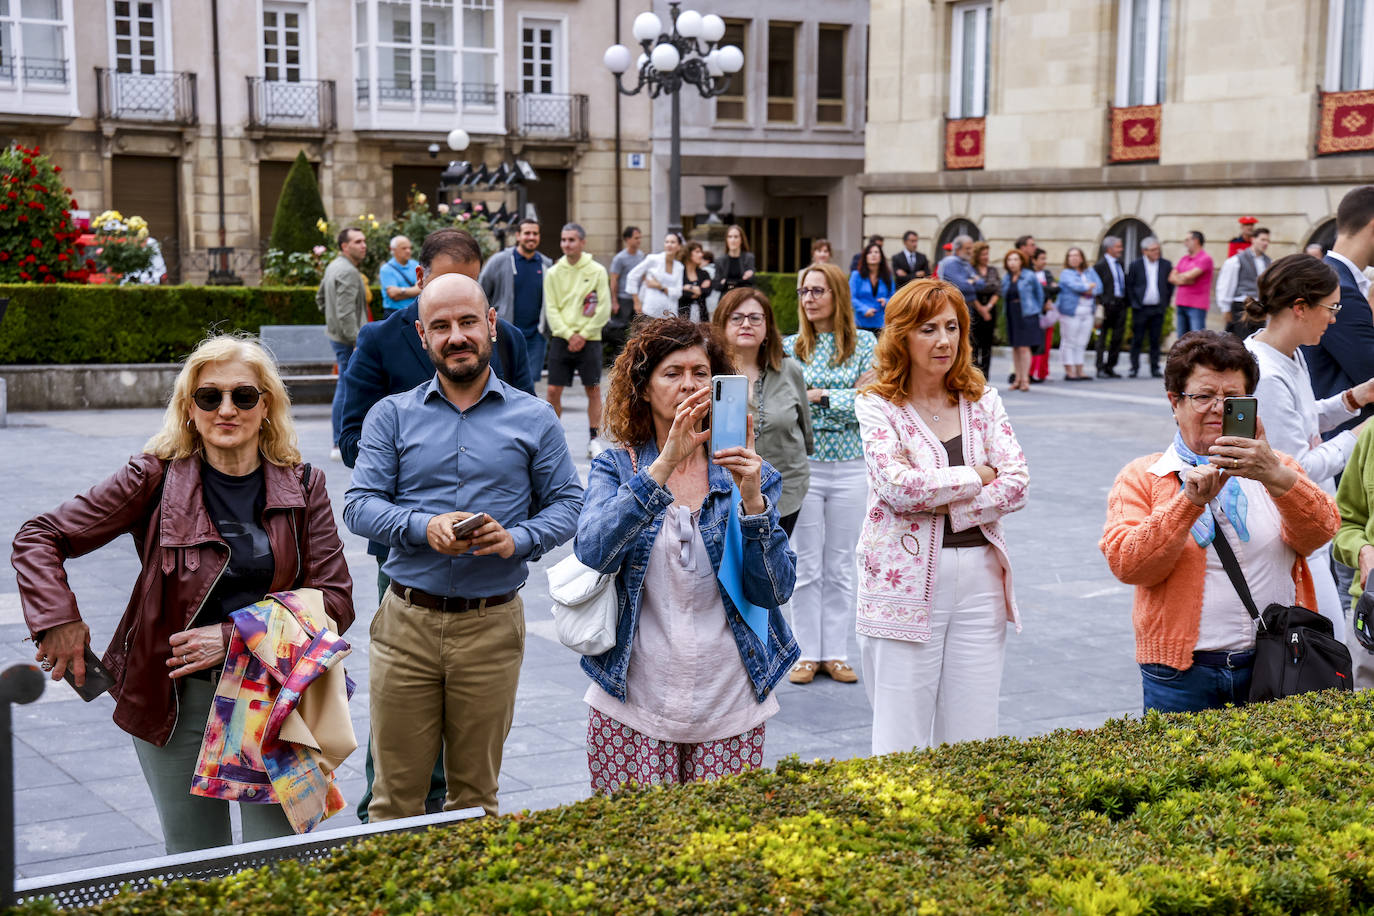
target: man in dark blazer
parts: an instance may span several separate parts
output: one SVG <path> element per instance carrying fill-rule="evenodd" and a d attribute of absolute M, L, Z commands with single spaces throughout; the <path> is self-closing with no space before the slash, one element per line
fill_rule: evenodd
<path fill-rule="evenodd" d="M 354 467 L 364 420 L 369 410 L 384 397 L 413 389 L 435 377 L 434 364 L 426 353 L 417 330 L 418 300 L 381 321 L 364 325 L 358 336 L 356 349 L 347 369 L 344 407 L 339 446 L 345 465 Z M 481 265 L 481 250 L 475 239 L 463 229 L 441 229 L 427 236 L 418 255 L 417 284 L 422 288 L 434 276 L 459 272 L 477 281 Z M 491 368 L 502 380 L 533 395 L 533 385 L 523 333 L 512 324 L 498 319 L 498 335 L 492 349 Z M 441 811 L 446 795 L 445 773 L 441 754 L 433 772 L 426 802 L 426 813 Z M 378 558 L 378 596 L 386 592 L 390 579 L 380 570 L 388 555 L 388 545 L 369 542 L 368 553 Z M 370 741 L 365 760 L 366 788 L 358 808 L 358 817 L 366 823 L 373 773 Z"/>
<path fill-rule="evenodd" d="M 903 236 L 904 249 L 891 257 L 891 266 L 896 288 L 899 289 L 912 280 L 928 277 L 930 273 L 930 265 L 926 256 L 918 250 L 919 236 L 917 232 L 908 229 Z"/>
<path fill-rule="evenodd" d="M 1107 236 L 1102 243 L 1103 256 L 1094 267 L 1100 283 L 1100 300 L 1104 309 L 1103 323 L 1098 333 L 1096 364 L 1098 378 L 1120 378 L 1115 370 L 1124 338 L 1128 309 L 1125 285 L 1125 266 L 1121 260 L 1124 250 L 1124 243 L 1119 237 Z"/>
<path fill-rule="evenodd" d="M 1126 275 L 1126 294 L 1132 318 L 1132 339 L 1130 355 L 1130 378 L 1138 377 L 1141 351 L 1147 336 L 1150 344 L 1149 356 L 1151 376 L 1160 379 L 1163 374 L 1160 368 L 1160 346 L 1164 317 L 1171 302 L 1174 288 L 1167 280 L 1173 265 L 1161 256 L 1160 241 L 1150 235 L 1140 242 L 1142 257 L 1131 263 Z"/>

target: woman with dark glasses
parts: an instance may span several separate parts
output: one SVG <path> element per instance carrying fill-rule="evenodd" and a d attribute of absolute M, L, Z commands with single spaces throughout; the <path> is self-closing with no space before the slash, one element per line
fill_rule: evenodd
<path fill-rule="evenodd" d="M 302 465 L 287 394 L 271 357 L 254 338 L 216 335 L 202 342 L 180 370 L 160 431 L 119 471 L 83 494 L 24 524 L 15 538 L 12 557 L 26 619 L 41 665 L 55 681 L 71 670 L 78 685 L 86 679 L 84 655 L 91 636 L 63 570 L 66 559 L 89 553 L 127 533 L 132 535 L 142 566 L 131 599 L 102 659 L 113 680 L 114 722 L 130 734 L 157 808 L 169 854 L 231 843 L 229 802 L 188 794 L 220 671 L 233 629 L 228 614 L 262 599 L 267 592 L 306 587 L 322 591 L 327 614 L 345 631 L 354 618 L 351 583 L 322 473 Z M 241 810 L 245 842 L 293 833 L 280 804 L 243 804 Z"/>

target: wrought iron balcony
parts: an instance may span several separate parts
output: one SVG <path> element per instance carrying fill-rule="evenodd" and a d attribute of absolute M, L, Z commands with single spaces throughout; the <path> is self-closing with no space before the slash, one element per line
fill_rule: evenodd
<path fill-rule="evenodd" d="M 262 77 L 248 76 L 249 127 L 254 128 L 289 128 L 334 131 L 337 127 L 335 82 L 331 80 L 306 80 L 293 82 L 271 81 Z"/>
<path fill-rule="evenodd" d="M 160 122 L 188 126 L 198 123 L 198 115 L 195 72 L 124 73 L 96 67 L 98 112 L 100 120 L 118 120 Z"/>
<path fill-rule="evenodd" d="M 588 96 L 581 94 L 539 94 L 506 92 L 506 129 L 508 135 L 529 138 L 585 141 L 588 137 Z"/>
<path fill-rule="evenodd" d="M 62 59 L 26 57 L 16 58 L 0 53 L 0 82 L 13 84 L 18 76 L 29 86 L 67 87 L 68 83 L 67 62 Z"/>
<path fill-rule="evenodd" d="M 462 89 L 464 106 L 485 106 L 494 107 L 497 101 L 497 85 L 487 83 L 464 83 Z"/>

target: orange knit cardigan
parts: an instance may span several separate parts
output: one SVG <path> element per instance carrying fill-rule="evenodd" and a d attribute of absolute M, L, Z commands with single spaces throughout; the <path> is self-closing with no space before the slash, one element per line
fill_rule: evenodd
<path fill-rule="evenodd" d="M 1160 477 L 1147 470 L 1161 457 L 1161 453 L 1134 460 L 1119 474 L 1109 494 L 1106 525 L 1099 545 L 1114 575 L 1124 583 L 1136 586 L 1133 609 L 1137 663 L 1160 663 L 1181 670 L 1190 668 L 1199 630 L 1207 554 L 1193 539 L 1190 528 L 1204 510 L 1186 498 L 1176 475 Z M 1305 557 L 1330 540 L 1341 525 L 1336 502 L 1309 479 L 1289 456 L 1279 455 L 1285 464 L 1298 472 L 1299 480 L 1288 492 L 1274 500 L 1280 519 L 1282 540 L 1298 554 L 1291 573 L 1296 587 L 1296 604 L 1315 609 L 1314 587 Z"/>

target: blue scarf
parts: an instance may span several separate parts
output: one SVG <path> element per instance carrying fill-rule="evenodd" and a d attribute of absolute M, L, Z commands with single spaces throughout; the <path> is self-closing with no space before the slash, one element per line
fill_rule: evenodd
<path fill-rule="evenodd" d="M 1246 522 L 1248 501 L 1241 488 L 1239 479 L 1231 476 L 1223 486 L 1218 497 L 1225 515 L 1243 542 L 1248 542 L 1250 536 Z M 1191 527 L 1192 534 L 1197 544 L 1205 549 L 1215 538 L 1215 521 L 1211 511 L 1205 511 Z M 1172 447 L 1177 455 L 1187 464 L 1194 467 L 1210 463 L 1209 458 L 1195 454 L 1184 443 L 1177 431 Z M 1180 487 L 1184 486 L 1180 474 Z"/>
<path fill-rule="evenodd" d="M 754 605 L 745 598 L 743 583 L 743 557 L 744 541 L 737 508 L 742 497 L 737 487 L 732 486 L 731 498 L 721 562 L 718 572 L 718 578 L 744 621 L 765 646 L 768 640 L 768 609 Z"/>

